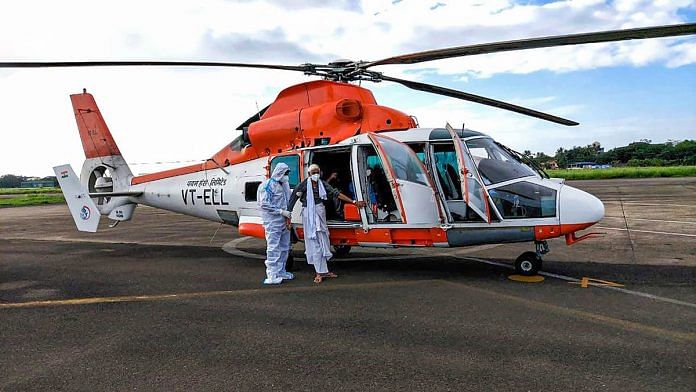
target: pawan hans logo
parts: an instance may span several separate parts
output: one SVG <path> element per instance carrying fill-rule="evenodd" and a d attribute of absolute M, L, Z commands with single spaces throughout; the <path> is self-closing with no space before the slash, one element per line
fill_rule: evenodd
<path fill-rule="evenodd" d="M 80 215 L 81 219 L 86 220 L 87 220 L 90 218 L 91 214 L 89 207 L 85 206 L 83 206 L 80 211 Z"/>

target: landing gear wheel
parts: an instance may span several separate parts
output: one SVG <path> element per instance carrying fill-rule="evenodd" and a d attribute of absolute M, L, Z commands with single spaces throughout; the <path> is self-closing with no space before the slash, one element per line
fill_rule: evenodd
<path fill-rule="evenodd" d="M 290 272 L 294 271 L 294 258 L 291 252 L 290 252 L 287 259 L 285 267 L 286 271 Z"/>
<path fill-rule="evenodd" d="M 516 271 L 519 275 L 528 276 L 532 276 L 536 275 L 538 271 L 542 269 L 542 259 L 538 256 L 536 252 L 528 251 L 521 254 L 516 260 L 514 265 Z"/>
<path fill-rule="evenodd" d="M 334 248 L 335 254 L 340 257 L 348 255 L 351 249 L 351 246 L 347 245 L 335 245 Z"/>

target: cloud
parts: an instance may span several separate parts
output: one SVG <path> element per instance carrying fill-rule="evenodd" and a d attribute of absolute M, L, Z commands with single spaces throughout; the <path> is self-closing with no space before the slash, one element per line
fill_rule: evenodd
<path fill-rule="evenodd" d="M 360 0 L 334 0 L 330 1 L 322 0 L 265 0 L 267 3 L 290 10 L 318 8 L 333 8 L 356 12 L 361 12 L 362 9 Z M 233 0 L 233 2 L 242 2 L 244 3 L 252 1 L 250 0 Z"/>
<path fill-rule="evenodd" d="M 207 32 L 202 39 L 201 49 L 205 56 L 219 59 L 224 58 L 233 61 L 244 61 L 257 62 L 270 61 L 276 63 L 283 63 L 296 64 L 308 62 L 325 62 L 337 56 L 326 54 L 314 53 L 306 49 L 299 44 L 289 40 L 283 30 L 279 27 L 272 30 L 260 31 L 252 34 L 228 33 L 221 35 L 216 35 L 212 32 Z"/>
<path fill-rule="evenodd" d="M 561 1 L 541 5 L 533 4 L 518 4 L 508 1 L 495 0 L 482 4 L 473 4 L 464 1 L 448 4 L 447 10 L 436 9 L 432 12 L 437 15 L 438 23 L 422 24 L 417 18 L 411 19 L 412 29 L 402 33 L 410 38 L 402 40 L 393 54 L 414 52 L 439 48 L 547 36 L 666 24 L 684 23 L 679 11 L 693 4 L 687 1 L 664 2 L 642 1 L 629 1 L 607 2 L 595 0 L 577 1 Z M 499 53 L 441 60 L 401 67 L 403 70 L 434 69 L 441 75 L 462 75 L 483 78 L 502 73 L 526 74 L 539 71 L 567 72 L 613 66 L 642 66 L 659 63 L 673 67 L 696 63 L 696 50 L 692 44 L 696 41 L 693 37 L 682 37 L 603 44 L 595 44 Z M 399 9 L 392 9 L 392 18 L 407 18 L 411 15 L 425 10 L 424 5 L 413 4 L 408 10 L 405 5 Z"/>

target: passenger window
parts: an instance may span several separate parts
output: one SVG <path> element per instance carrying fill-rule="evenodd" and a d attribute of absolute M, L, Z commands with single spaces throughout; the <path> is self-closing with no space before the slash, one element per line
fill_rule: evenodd
<path fill-rule="evenodd" d="M 489 194 L 504 218 L 505 219 L 541 218 L 556 216 L 556 190 L 524 181 L 492 189 L 489 189 Z"/>
<path fill-rule="evenodd" d="M 272 173 L 278 163 L 284 163 L 288 165 L 290 171 L 289 178 L 289 184 L 291 189 L 293 189 L 300 183 L 299 168 L 299 155 L 285 155 L 283 156 L 277 156 L 272 159 L 271 164 L 270 173 Z"/>
<path fill-rule="evenodd" d="M 245 192 L 245 201 L 250 202 L 257 201 L 257 194 L 258 188 L 262 182 L 258 181 L 254 181 L 256 182 L 249 182 L 245 183 L 244 194 Z"/>

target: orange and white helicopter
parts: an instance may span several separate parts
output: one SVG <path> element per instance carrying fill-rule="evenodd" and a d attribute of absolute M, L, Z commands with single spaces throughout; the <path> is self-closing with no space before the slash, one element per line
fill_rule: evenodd
<path fill-rule="evenodd" d="M 370 91 L 350 82 L 359 81 L 390 81 L 417 90 L 463 99 L 571 126 L 576 122 L 519 106 L 447 88 L 387 76 L 370 68 L 387 64 L 410 64 L 440 59 L 513 50 L 692 34 L 696 33 L 696 23 L 557 36 L 448 48 L 398 56 L 372 62 L 341 60 L 324 65 L 306 64 L 296 66 L 265 64 L 151 61 L 31 62 L 1 62 L 0 67 L 167 66 L 245 67 L 297 71 L 324 78 L 292 86 L 280 92 L 275 101 L 238 127 L 243 133 L 204 163 L 134 177 L 91 94 L 85 93 L 70 95 L 86 159 L 78 179 L 69 164 L 54 168 L 78 230 L 96 232 L 102 214 L 116 223 L 130 220 L 138 203 L 235 226 L 241 235 L 265 238 L 257 201 L 257 188 L 280 161 L 291 167 L 290 186 L 300 183 L 311 163 L 319 163 L 325 176 L 334 172 L 333 185 L 368 206 L 361 208 L 335 200 L 327 218 L 331 241 L 338 253 L 347 253 L 352 246 L 375 247 L 456 247 L 495 243 L 535 242 L 536 250 L 522 253 L 514 265 L 520 274 L 534 274 L 542 267 L 541 255 L 548 252 L 547 239 L 564 236 L 569 246 L 594 234 L 575 235 L 604 217 L 604 206 L 598 198 L 551 178 L 524 157 L 482 133 L 462 128 L 421 128 L 414 117 L 392 108 L 379 105 Z M 293 234 L 301 240 L 303 236 L 299 205 L 292 213 Z"/>

